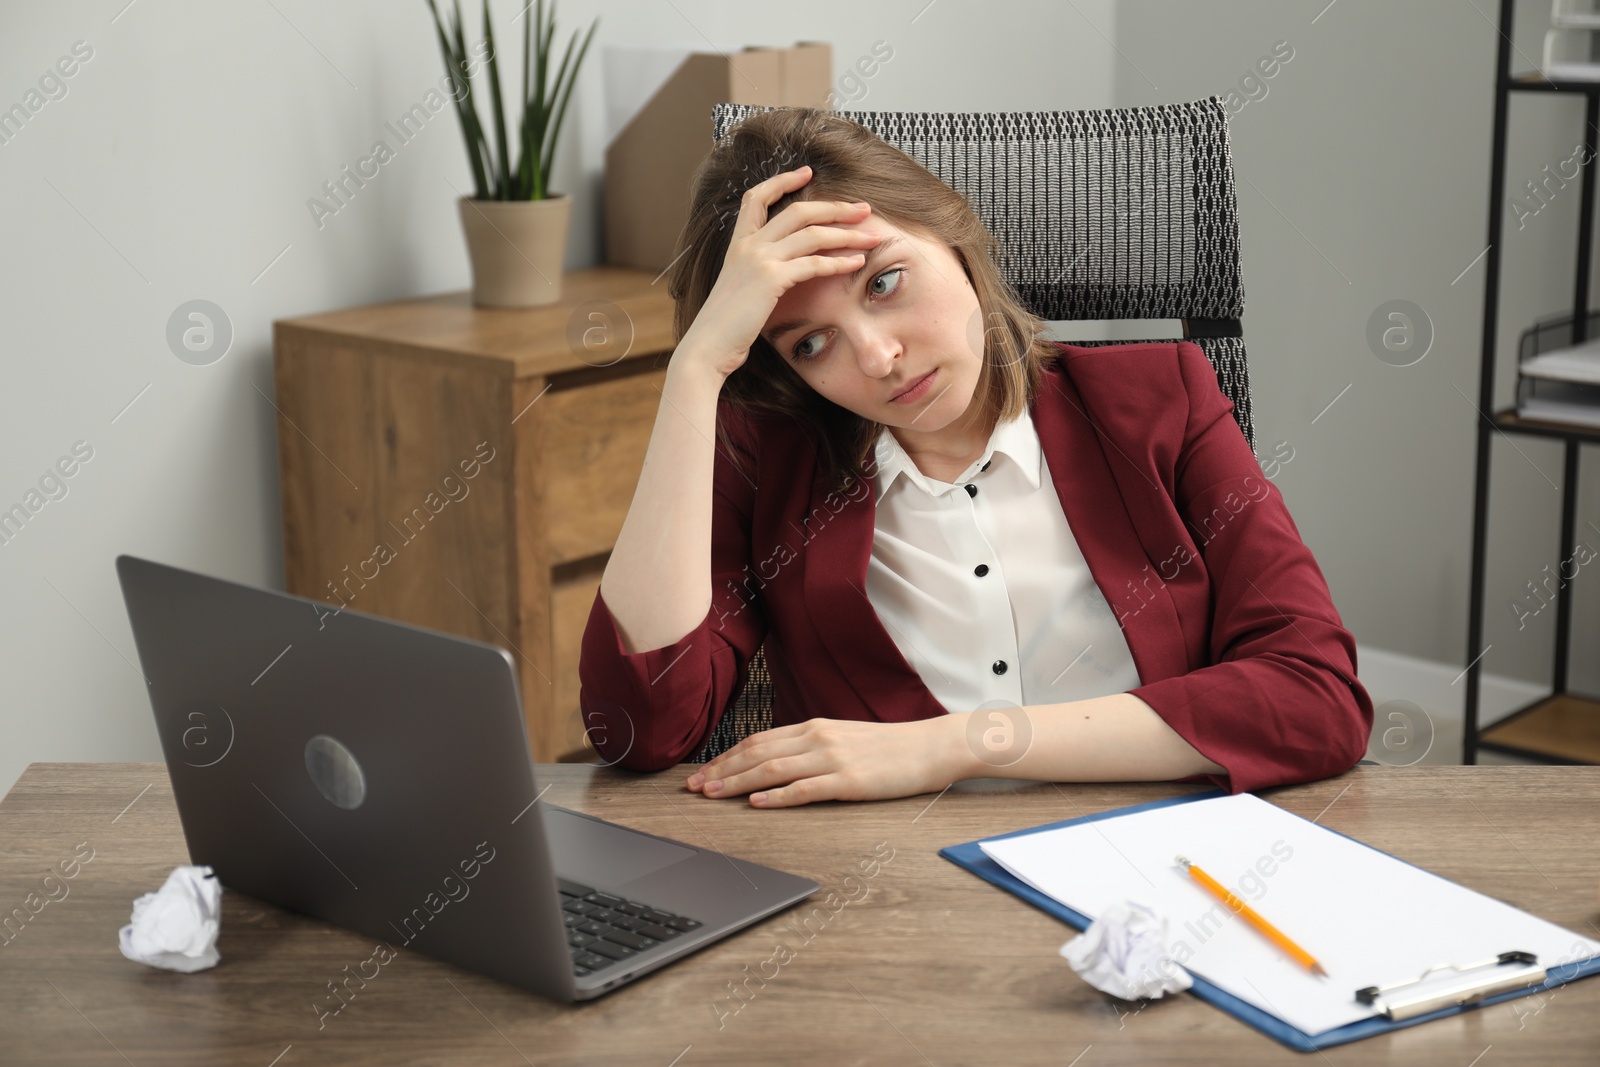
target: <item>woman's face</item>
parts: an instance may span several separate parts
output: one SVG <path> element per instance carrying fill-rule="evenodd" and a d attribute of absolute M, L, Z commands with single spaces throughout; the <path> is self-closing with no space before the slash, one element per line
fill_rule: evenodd
<path fill-rule="evenodd" d="M 903 444 L 931 446 L 938 431 L 954 426 L 958 434 L 967 432 L 961 421 L 974 396 L 981 366 L 983 334 L 978 298 L 956 254 L 940 241 L 921 238 L 871 214 L 858 223 L 831 222 L 832 226 L 873 232 L 883 239 L 865 250 L 866 260 L 860 274 L 812 278 L 789 289 L 778 302 L 761 335 L 817 393 L 861 417 L 893 427 Z M 856 249 L 825 249 L 819 254 L 846 257 Z M 916 384 L 931 372 L 931 381 Z M 909 396 L 893 399 L 910 388 Z"/>

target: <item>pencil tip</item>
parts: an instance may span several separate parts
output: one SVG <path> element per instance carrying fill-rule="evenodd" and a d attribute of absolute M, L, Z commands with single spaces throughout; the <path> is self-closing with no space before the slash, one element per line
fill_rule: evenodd
<path fill-rule="evenodd" d="M 1324 978 L 1328 977 L 1328 973 L 1319 962 L 1312 967 L 1312 973 Z"/>

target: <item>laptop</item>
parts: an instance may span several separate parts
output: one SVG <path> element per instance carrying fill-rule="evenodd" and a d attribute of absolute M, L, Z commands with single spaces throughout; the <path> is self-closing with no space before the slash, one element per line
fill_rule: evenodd
<path fill-rule="evenodd" d="M 820 889 L 816 882 L 695 845 L 631 829 L 545 802 L 531 761 L 513 658 L 502 648 L 283 593 L 258 589 L 122 554 L 116 565 L 192 864 L 210 866 L 224 887 L 376 938 L 390 953 L 407 948 L 564 1003 L 595 998 L 791 906 Z"/>

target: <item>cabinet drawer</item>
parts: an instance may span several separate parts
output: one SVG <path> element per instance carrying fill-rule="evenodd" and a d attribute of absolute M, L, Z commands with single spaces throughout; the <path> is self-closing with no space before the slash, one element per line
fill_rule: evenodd
<path fill-rule="evenodd" d="M 543 478 L 546 489 L 544 502 L 551 564 L 569 562 L 609 551 L 614 545 L 633 497 L 657 413 L 666 372 L 660 370 L 549 393 L 543 400 Z"/>

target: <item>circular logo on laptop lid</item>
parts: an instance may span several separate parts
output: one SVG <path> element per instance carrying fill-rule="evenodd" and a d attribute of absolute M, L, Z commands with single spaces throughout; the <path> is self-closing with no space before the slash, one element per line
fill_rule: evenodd
<path fill-rule="evenodd" d="M 366 784 L 361 767 L 347 747 L 331 736 L 320 734 L 308 740 L 305 750 L 305 760 L 307 771 L 320 793 L 330 802 L 343 809 L 352 810 L 360 806 L 366 796 Z"/>

